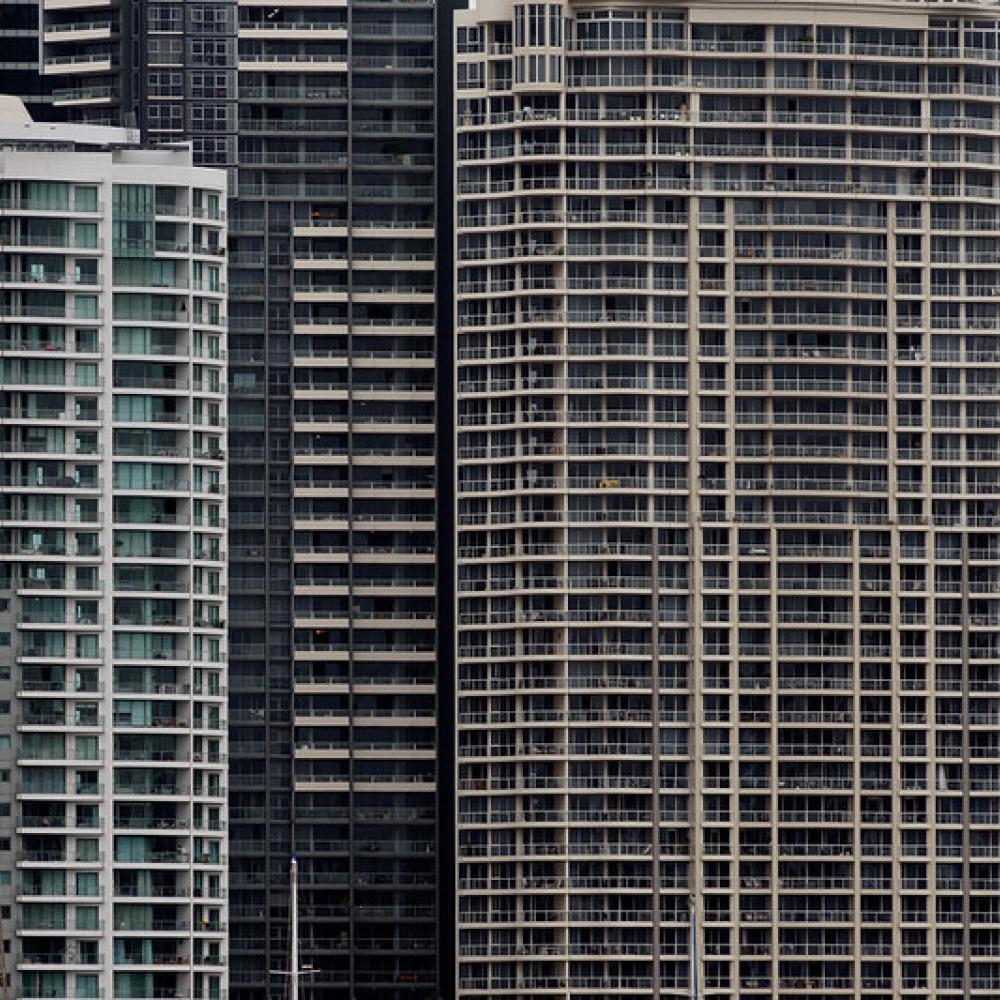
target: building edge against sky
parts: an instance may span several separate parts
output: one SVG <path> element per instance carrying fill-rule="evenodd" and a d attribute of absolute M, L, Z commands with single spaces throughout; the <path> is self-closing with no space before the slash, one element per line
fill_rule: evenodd
<path fill-rule="evenodd" d="M 996 890 L 1000 884 L 1000 415 L 998 5 L 953 3 L 487 3 L 456 13 L 457 640 L 457 997 L 688 997 L 695 966 L 705 995 L 731 997 L 997 995 L 1000 971 Z"/>
<path fill-rule="evenodd" d="M 0 424 L 0 562 L 3 705 L 9 713 L 3 844 L 12 878 L 0 889 L 13 995 L 67 997 L 226 996 L 226 712 L 225 413 L 225 174 L 192 166 L 190 148 L 138 149 L 134 132 L 108 127 L 30 124 L 6 98 L 0 117 L 0 282 L 3 313 L 0 358 L 4 396 Z"/>

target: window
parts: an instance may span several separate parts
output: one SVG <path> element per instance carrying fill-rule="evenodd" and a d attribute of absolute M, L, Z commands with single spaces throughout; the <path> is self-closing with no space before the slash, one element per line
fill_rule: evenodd
<path fill-rule="evenodd" d="M 98 808 L 96 804 L 89 804 L 85 805 L 79 804 L 76 807 L 76 827 L 83 829 L 96 829 L 99 824 L 99 819 Z"/>
<path fill-rule="evenodd" d="M 115 259 L 113 265 L 113 280 L 116 285 L 162 287 L 173 287 L 176 283 L 175 261 L 170 259 L 159 259 L 130 257 Z"/>
<path fill-rule="evenodd" d="M 74 230 L 75 238 L 74 245 L 79 247 L 94 248 L 98 247 L 98 227 L 96 223 L 78 223 L 75 224 Z"/>
<path fill-rule="evenodd" d="M 480 88 L 484 86 L 483 63 L 480 62 L 458 63 L 458 88 Z"/>
<path fill-rule="evenodd" d="M 219 103 L 215 104 L 193 103 L 190 106 L 191 124 L 192 128 L 199 131 L 217 132 L 224 131 L 227 125 L 230 108 L 225 104 Z"/>
<path fill-rule="evenodd" d="M 98 187 L 82 186 L 78 185 L 75 189 L 74 196 L 74 210 L 80 212 L 96 212 L 98 209 Z"/>
<path fill-rule="evenodd" d="M 604 10 L 588 12 L 582 11 L 577 15 L 575 25 L 578 47 L 588 50 L 608 50 L 613 49 L 636 50 L 645 47 L 646 26 L 645 11 Z"/>
<path fill-rule="evenodd" d="M 473 53 L 482 51 L 482 29 L 478 26 L 471 26 L 457 28 L 457 51 L 460 53 Z"/>
<path fill-rule="evenodd" d="M 98 284 L 98 261 L 94 258 L 76 258 L 73 263 L 73 272 L 74 280 L 80 284 Z"/>
<path fill-rule="evenodd" d="M 228 62 L 228 43 L 224 40 L 214 40 L 194 39 L 190 44 L 192 61 L 199 66 L 226 66 Z"/>
<path fill-rule="evenodd" d="M 89 838 L 85 839 L 79 838 L 76 843 L 76 861 L 83 863 L 96 862 L 99 858 L 98 840 Z M 96 772 L 78 772 L 81 774 L 93 775 L 92 781 L 96 782 Z"/>
<path fill-rule="evenodd" d="M 96 353 L 98 350 L 98 333 L 96 329 L 87 328 L 75 330 L 75 348 L 78 352 L 91 353 Z"/>
<path fill-rule="evenodd" d="M 541 46 L 545 45 L 545 5 L 541 4 L 528 4 L 528 46 Z"/>
<path fill-rule="evenodd" d="M 229 147 L 230 139 L 225 137 L 203 136 L 193 136 L 192 143 L 196 162 L 204 164 L 226 165 L 229 161 Z"/>
<path fill-rule="evenodd" d="M 98 316 L 98 297 L 90 295 L 75 295 L 75 309 L 74 316 L 78 319 L 96 319 Z"/>
<path fill-rule="evenodd" d="M 181 71 L 175 70 L 151 70 L 148 75 L 148 89 L 151 97 L 176 97 L 180 98 L 184 96 L 183 87 L 183 75 Z"/>
<path fill-rule="evenodd" d="M 150 128 L 163 129 L 183 129 L 183 105 L 179 103 L 161 103 L 150 103 L 147 108 Z"/>
<path fill-rule="evenodd" d="M 81 896 L 97 896 L 99 893 L 99 880 L 98 873 L 94 872 L 77 872 L 75 876 L 76 886 L 76 895 Z"/>
<path fill-rule="evenodd" d="M 183 47 L 181 38 L 165 37 L 150 37 L 149 42 L 149 61 L 151 65 L 176 64 L 183 65 Z"/>
<path fill-rule="evenodd" d="M 97 658 L 99 654 L 98 647 L 98 635 L 78 635 L 76 638 L 76 656 L 79 658 Z"/>
<path fill-rule="evenodd" d="M 75 979 L 75 995 L 78 1000 L 95 1000 L 100 996 L 98 983 L 100 979 L 95 975 L 76 974 Z M 76 914 L 76 930 L 98 930 L 98 909 L 94 907 L 77 907 Z"/>
<path fill-rule="evenodd" d="M 149 184 L 115 184 L 112 197 L 113 253 L 118 256 L 153 257 L 153 224 L 154 202 L 153 186 Z"/>
<path fill-rule="evenodd" d="M 43 210 L 66 210 L 69 206 L 69 185 L 64 182 L 34 181 L 27 181 L 22 184 L 24 198 L 32 208 Z"/>
<path fill-rule="evenodd" d="M 228 78 L 226 72 L 194 71 L 190 75 L 190 90 L 192 99 L 218 99 L 219 95 L 227 92 Z"/>
<path fill-rule="evenodd" d="M 194 5 L 189 7 L 192 24 L 203 30 L 224 29 L 227 25 L 227 10 L 220 7 Z"/>
<path fill-rule="evenodd" d="M 181 4 L 156 3 L 149 6 L 147 24 L 150 31 L 181 31 L 183 27 L 183 8 Z"/>

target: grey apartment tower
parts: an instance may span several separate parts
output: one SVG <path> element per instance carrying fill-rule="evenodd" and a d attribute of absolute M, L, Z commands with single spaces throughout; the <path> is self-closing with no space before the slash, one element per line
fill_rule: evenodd
<path fill-rule="evenodd" d="M 300 985 L 307 994 L 338 1000 L 427 997 L 435 985 L 435 798 L 434 207 L 434 9 L 431 3 L 366 1 L 302 3 L 239 5 L 239 182 L 230 213 L 231 511 L 231 817 L 233 916 L 231 935 L 233 989 L 242 998 L 261 997 L 268 970 L 280 967 L 288 952 L 288 858 L 299 856 L 301 961 L 315 970 Z"/>
<path fill-rule="evenodd" d="M 159 3 L 138 0 L 128 3 L 103 3 L 98 0 L 5 0 L 0 5 L 0 93 L 19 95 L 36 121 L 73 121 L 94 124 L 121 124 L 139 128 L 147 141 L 162 142 L 179 139 L 192 142 L 195 161 L 204 166 L 226 167 L 235 164 L 237 7 L 234 0 L 201 0 L 197 3 Z"/>
<path fill-rule="evenodd" d="M 228 565 L 228 800 L 228 988 L 240 1000 L 284 996 L 288 986 L 289 858 L 299 857 L 300 963 L 312 967 L 299 992 L 336 1000 L 426 997 L 436 991 L 436 928 L 435 351 L 434 5 L 424 0 L 274 3 L 47 0 L 18 6 L 0 29 L 0 72 L 40 120 L 135 125 L 149 145 L 191 141 L 196 163 L 229 169 L 225 359 L 229 368 L 227 561 Z M 12 986 L 29 993 L 13 955 Z"/>

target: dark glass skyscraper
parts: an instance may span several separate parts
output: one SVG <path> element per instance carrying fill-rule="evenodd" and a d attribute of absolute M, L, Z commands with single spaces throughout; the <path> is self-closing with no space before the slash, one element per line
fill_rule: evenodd
<path fill-rule="evenodd" d="M 39 56 L 40 14 L 38 0 L 0 0 L 0 94 L 16 95 L 22 99 L 33 118 L 42 120 L 51 119 L 50 86 L 39 70 Z"/>
<path fill-rule="evenodd" d="M 282 966 L 287 954 L 287 865 L 293 850 L 300 859 L 301 959 L 316 971 L 302 983 L 306 993 L 343 1000 L 427 995 L 434 983 L 435 941 L 434 364 L 433 7 L 427 3 L 352 2 L 240 6 L 239 179 L 230 222 L 231 481 L 232 667 L 231 869 L 233 990 L 241 1000 L 264 996 L 267 970 Z"/>
<path fill-rule="evenodd" d="M 191 3 L 142 1 L 106 3 L 92 0 L 43 0 L 41 12 L 32 4 L 36 20 L 41 19 L 41 72 L 51 104 L 38 117 L 111 124 L 122 123 L 138 126 L 147 142 L 191 141 L 196 163 L 223 168 L 235 164 L 236 88 L 236 3 L 232 0 L 199 0 Z"/>

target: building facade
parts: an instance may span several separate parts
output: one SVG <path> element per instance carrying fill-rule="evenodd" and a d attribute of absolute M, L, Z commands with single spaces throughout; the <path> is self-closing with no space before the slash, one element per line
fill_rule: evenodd
<path fill-rule="evenodd" d="M 316 969 L 301 988 L 335 997 L 422 997 L 434 989 L 436 954 L 436 734 L 434 425 L 434 37 L 438 15 L 431 3 L 363 0 L 333 4 L 158 0 L 100 4 L 87 0 L 43 0 L 41 64 L 52 102 L 45 118 L 136 124 L 150 143 L 191 140 L 196 164 L 230 167 L 228 349 L 230 362 L 230 717 L 234 757 L 231 763 L 232 989 L 239 1000 L 285 995 L 288 960 L 288 865 L 293 852 L 299 853 L 302 959 Z"/>
<path fill-rule="evenodd" d="M 40 14 L 37 0 L 1 0 L 0 5 L 0 94 L 15 95 L 23 100 L 30 114 L 37 120 L 43 120 L 51 114 L 51 96 L 49 82 L 41 73 L 39 65 L 40 43 Z"/>
<path fill-rule="evenodd" d="M 231 167 L 236 160 L 236 0 L 137 0 L 106 2 L 99 0 L 43 0 L 30 4 L 42 34 L 37 47 L 42 80 L 51 103 L 36 118 L 130 125 L 140 129 L 145 142 L 191 141 L 197 166 Z"/>
<path fill-rule="evenodd" d="M 430 3 L 371 0 L 317 4 L 304 1 L 288 4 L 239 3 L 239 179 L 230 215 L 231 736 L 232 988 L 239 1000 L 283 995 L 288 982 L 268 971 L 288 969 L 288 858 L 299 857 L 300 960 L 314 969 L 299 988 L 325 1000 L 422 999 L 435 990 L 436 740 L 434 424 L 434 8 Z"/>
<path fill-rule="evenodd" d="M 226 715 L 225 416 L 225 176 L 192 167 L 189 149 L 141 151 L 124 129 L 33 125 L 5 118 L 0 124 L 0 380 L 4 387 L 0 425 L 0 690 L 7 723 L 0 739 L 4 870 L 0 891 L 11 995 L 22 997 L 225 997 L 227 989 Z"/>
<path fill-rule="evenodd" d="M 597 998 L 719 996 L 902 998 L 995 995 L 1000 984 L 1000 740 L 1000 300 L 998 296 L 1000 11 L 995 4 L 927 3 L 515 3 L 487 0 L 456 16 L 457 436 L 458 996 Z"/>

